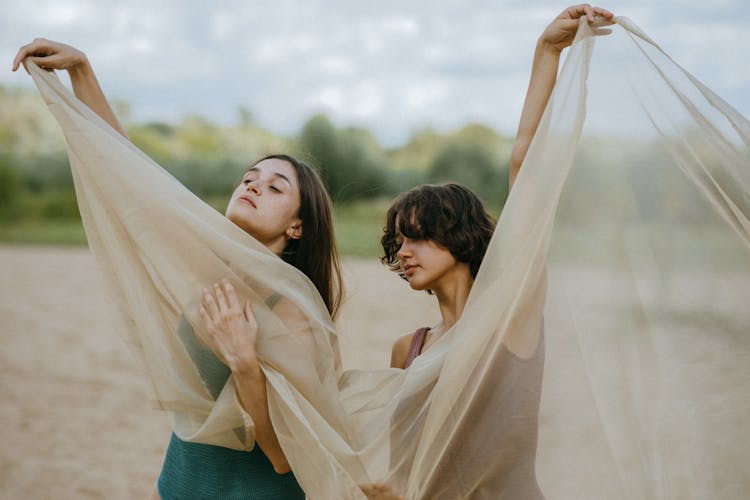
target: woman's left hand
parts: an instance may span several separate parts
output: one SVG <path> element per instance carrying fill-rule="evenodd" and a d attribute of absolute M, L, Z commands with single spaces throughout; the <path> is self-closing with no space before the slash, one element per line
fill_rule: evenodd
<path fill-rule="evenodd" d="M 589 25 L 596 27 L 614 24 L 613 20 L 614 14 L 600 7 L 593 7 L 588 4 L 582 4 L 567 8 L 551 23 L 546 28 L 540 38 L 540 42 L 550 49 L 559 53 L 565 48 L 571 45 L 577 32 L 580 18 L 586 15 Z M 612 30 L 600 29 L 594 32 L 598 35 L 608 34 Z"/>
<path fill-rule="evenodd" d="M 257 359 L 256 346 L 258 327 L 249 300 L 240 305 L 233 287 L 226 278 L 221 281 L 214 284 L 211 291 L 207 287 L 203 291 L 203 300 L 200 306 L 200 315 L 211 341 L 211 346 L 233 372 L 243 371 L 257 366 Z"/>

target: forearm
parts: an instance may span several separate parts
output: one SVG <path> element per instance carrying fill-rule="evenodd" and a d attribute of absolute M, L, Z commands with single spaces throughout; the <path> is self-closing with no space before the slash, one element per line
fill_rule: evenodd
<path fill-rule="evenodd" d="M 241 368 L 233 368 L 232 371 L 240 401 L 243 407 L 252 418 L 255 424 L 255 441 L 272 463 L 276 472 L 282 474 L 290 471 L 290 467 L 283 452 L 271 423 L 268 407 L 268 402 L 266 388 L 266 378 L 257 361 L 253 359 Z"/>
<path fill-rule="evenodd" d="M 560 51 L 555 48 L 549 46 L 540 40 L 537 44 L 534 56 L 530 80 L 520 120 L 516 138 L 511 155 L 510 168 L 510 184 L 511 188 L 525 158 L 526 154 L 535 134 L 555 84 L 559 65 Z"/>
<path fill-rule="evenodd" d="M 78 99 L 83 102 L 106 122 L 127 139 L 127 134 L 117 119 L 108 102 L 101 88 L 94 72 L 89 62 L 84 55 L 84 60 L 80 63 L 67 69 L 70 78 L 74 93 Z"/>

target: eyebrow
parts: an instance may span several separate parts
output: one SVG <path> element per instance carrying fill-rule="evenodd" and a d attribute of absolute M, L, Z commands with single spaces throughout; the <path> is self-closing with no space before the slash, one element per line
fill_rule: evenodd
<path fill-rule="evenodd" d="M 293 185 L 290 180 L 286 175 L 276 172 L 273 173 L 274 176 L 282 179 L 287 182 L 289 186 L 293 188 Z M 244 174 L 247 175 L 248 173 L 255 172 L 259 172 L 259 171 L 258 167 L 252 167 Z"/>
<path fill-rule="evenodd" d="M 290 187 L 294 187 L 293 186 L 289 178 L 281 173 L 275 172 L 274 175 L 284 180 L 288 183 Z"/>

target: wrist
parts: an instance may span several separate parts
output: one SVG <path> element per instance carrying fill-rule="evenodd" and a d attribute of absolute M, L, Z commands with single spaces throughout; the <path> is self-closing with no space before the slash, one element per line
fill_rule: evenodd
<path fill-rule="evenodd" d="M 71 78 L 76 78 L 87 77 L 93 74 L 93 70 L 87 57 L 83 52 L 79 52 L 76 57 L 73 63 L 68 67 L 66 69 L 68 73 Z"/>
<path fill-rule="evenodd" d="M 540 37 L 537 42 L 535 52 L 536 55 L 541 56 L 559 58 L 561 54 L 562 49 L 547 41 L 542 37 Z"/>
<path fill-rule="evenodd" d="M 240 378 L 250 377 L 251 378 L 261 378 L 263 374 L 258 360 L 256 355 L 253 353 L 241 357 L 237 357 L 227 361 L 232 374 Z"/>

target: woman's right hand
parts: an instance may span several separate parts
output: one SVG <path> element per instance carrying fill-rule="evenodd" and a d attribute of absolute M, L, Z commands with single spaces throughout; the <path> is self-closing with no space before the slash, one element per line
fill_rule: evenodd
<path fill-rule="evenodd" d="M 209 337 L 211 346 L 225 364 L 236 374 L 242 374 L 249 370 L 259 374 L 260 370 L 257 359 L 256 348 L 258 326 L 249 301 L 240 302 L 231 283 L 225 278 L 213 285 L 212 291 L 207 288 L 203 290 L 203 300 L 198 309 Z"/>
<path fill-rule="evenodd" d="M 368 500 L 403 500 L 403 496 L 397 493 L 393 487 L 385 483 L 373 483 L 369 484 L 360 484 L 359 487 L 368 498 Z"/>
<path fill-rule="evenodd" d="M 85 54 L 81 51 L 71 46 L 61 43 L 52 41 L 42 38 L 35 38 L 32 42 L 20 48 L 14 60 L 12 71 L 16 71 L 26 58 L 30 58 L 34 62 L 43 69 L 50 71 L 55 69 L 60 70 L 71 70 L 89 63 Z"/>

